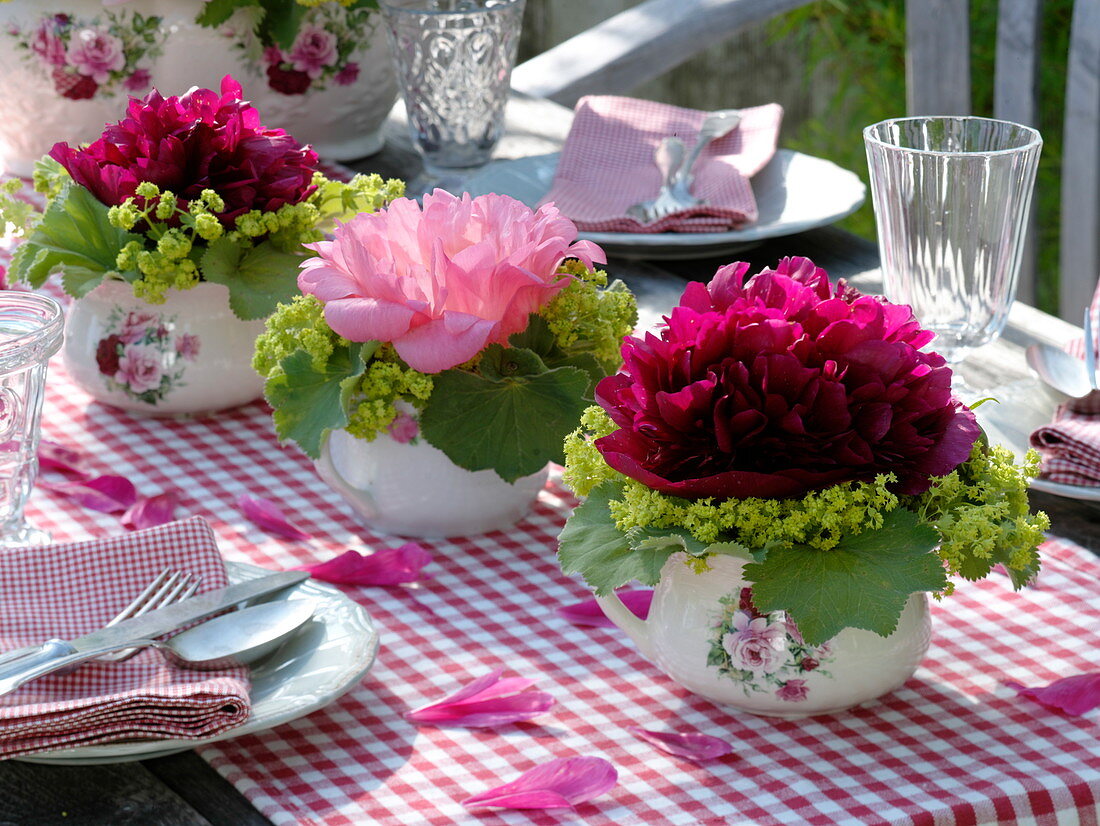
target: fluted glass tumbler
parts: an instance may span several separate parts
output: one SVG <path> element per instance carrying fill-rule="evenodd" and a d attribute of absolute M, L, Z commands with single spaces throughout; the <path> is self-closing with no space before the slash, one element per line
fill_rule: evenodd
<path fill-rule="evenodd" d="M 49 533 L 26 524 L 24 508 L 37 476 L 40 415 L 42 409 L 48 360 L 61 346 L 64 316 L 58 304 L 48 297 L 24 292 L 0 291 L 0 548 L 46 543 L 50 540 Z"/>
<path fill-rule="evenodd" d="M 381 0 L 380 5 L 386 24 L 414 144 L 422 156 L 427 174 L 438 177 L 453 176 L 455 170 L 474 169 L 487 163 L 504 129 L 504 109 L 510 89 L 510 75 L 516 56 L 525 0 Z"/>
<path fill-rule="evenodd" d="M 886 298 L 910 306 L 923 326 L 937 334 L 931 346 L 954 366 L 971 350 L 1001 335 L 1015 294 L 1042 139 L 1036 130 L 1010 122 L 962 116 L 956 117 L 918 117 L 888 120 L 866 127 L 864 133 Z"/>

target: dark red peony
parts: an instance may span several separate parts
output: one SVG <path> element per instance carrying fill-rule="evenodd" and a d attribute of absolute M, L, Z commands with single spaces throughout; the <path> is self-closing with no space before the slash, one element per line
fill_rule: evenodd
<path fill-rule="evenodd" d="M 313 192 L 312 177 L 318 161 L 316 154 L 280 129 L 265 129 L 255 108 L 241 98 L 241 86 L 228 75 L 221 83 L 221 95 L 209 89 L 193 89 L 182 96 L 164 98 L 155 90 L 142 100 L 131 99 L 126 119 L 106 127 L 101 138 L 85 148 L 72 148 L 66 143 L 57 143 L 48 154 L 64 166 L 76 182 L 91 191 L 103 204 L 116 205 L 134 195 L 138 184 L 148 180 L 188 201 L 197 198 L 205 188 L 214 189 L 226 203 L 218 218 L 228 227 L 237 216 L 253 209 L 268 211 L 304 200 Z"/>
<path fill-rule="evenodd" d="M 620 429 L 595 442 L 608 465 L 658 491 L 685 498 L 787 498 L 843 482 L 869 480 L 879 473 L 895 473 L 897 493 L 914 494 L 928 490 L 931 476 L 945 475 L 967 459 L 980 430 L 972 412 L 951 397 L 951 372 L 939 354 L 919 351 L 934 335 L 920 327 L 908 306 L 894 305 L 841 284 L 833 289 L 824 271 L 805 258 L 791 258 L 744 281 L 749 266 L 741 262 L 721 268 L 708 285 L 691 282 L 659 335 L 627 339 L 623 346 L 624 368 L 599 383 L 595 396 Z"/>

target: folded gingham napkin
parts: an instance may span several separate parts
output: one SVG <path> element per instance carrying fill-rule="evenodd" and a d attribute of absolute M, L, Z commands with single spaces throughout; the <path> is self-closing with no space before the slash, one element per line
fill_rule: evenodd
<path fill-rule="evenodd" d="M 663 138 L 674 135 L 682 139 L 688 152 L 694 144 L 707 113 L 649 101 L 613 96 L 588 96 L 577 102 L 573 123 L 562 150 L 552 187 L 540 203 L 552 202 L 584 232 L 722 232 L 757 220 L 758 210 L 749 180 L 774 156 L 783 110 L 779 104 L 770 104 L 741 110 L 742 120 L 733 132 L 707 146 L 693 167 L 695 179 L 691 192 L 706 204 L 668 216 L 646 227 L 626 214 L 628 207 L 656 196 L 663 179 L 654 162 L 654 152 Z"/>
<path fill-rule="evenodd" d="M 161 654 L 149 648 L 123 663 L 87 663 L 69 674 L 44 676 L 0 698 L 0 758 L 123 740 L 208 737 L 244 723 L 250 714 L 248 671 L 244 667 L 202 672 L 170 666 Z M 0 553 L 0 652 L 37 643 L 51 637 L 74 638 L 102 627 L 137 596 L 166 566 L 202 575 L 199 593 L 229 584 L 213 533 L 203 518 L 193 518 L 113 538 L 20 549 Z"/>

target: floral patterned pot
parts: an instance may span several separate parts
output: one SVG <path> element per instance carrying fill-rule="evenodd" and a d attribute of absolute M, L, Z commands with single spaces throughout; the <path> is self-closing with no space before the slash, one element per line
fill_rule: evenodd
<path fill-rule="evenodd" d="M 320 477 L 342 496 L 361 518 L 365 526 L 376 532 L 424 538 L 473 535 L 508 528 L 528 513 L 549 476 L 546 469 L 508 484 L 491 470 L 472 472 L 457 466 L 441 451 L 410 432 L 399 435 L 407 441 L 400 441 L 388 435 L 381 435 L 371 441 L 355 438 L 342 429 L 329 434 L 322 447 L 317 469 Z"/>
<path fill-rule="evenodd" d="M 240 321 L 229 310 L 227 288 L 207 282 L 187 291 L 170 291 L 164 304 L 153 305 L 134 297 L 129 283 L 108 280 L 70 307 L 62 351 L 65 367 L 71 378 L 98 401 L 121 409 L 152 416 L 201 415 L 247 403 L 262 395 L 263 379 L 250 367 L 255 338 L 263 331 L 264 320 Z"/>
<path fill-rule="evenodd" d="M 903 685 L 915 672 L 930 643 L 931 629 L 926 594 L 911 594 L 893 634 L 885 638 L 868 631 L 848 628 L 821 646 L 808 646 L 783 611 L 764 615 L 755 610 L 751 602 L 751 584 L 741 576 L 745 561 L 725 555 L 709 558 L 710 570 L 696 575 L 680 553 L 670 558 L 663 568 L 647 620 L 639 620 L 616 596 L 596 597 L 606 614 L 628 634 L 643 655 L 680 685 L 716 703 L 759 715 L 792 718 L 834 713 L 887 694 Z"/>
<path fill-rule="evenodd" d="M 0 3 L 0 72 L 5 77 L 4 117 L 0 122 L 0 156 L 9 174 L 30 175 L 34 162 L 59 141 L 86 142 L 98 137 L 104 124 L 121 119 L 129 95 L 145 95 L 154 85 L 164 94 L 180 94 L 194 85 L 217 89 L 222 76 L 233 73 L 270 126 L 284 129 L 304 143 L 312 143 L 321 156 L 338 160 L 362 157 L 382 148 L 381 127 L 397 95 L 396 81 L 378 14 L 367 10 L 347 10 L 334 1 L 306 10 L 296 41 L 286 52 L 259 41 L 233 20 L 220 30 L 202 28 L 194 21 L 205 0 L 132 0 L 107 6 L 100 0 L 50 0 L 40 3 Z"/>

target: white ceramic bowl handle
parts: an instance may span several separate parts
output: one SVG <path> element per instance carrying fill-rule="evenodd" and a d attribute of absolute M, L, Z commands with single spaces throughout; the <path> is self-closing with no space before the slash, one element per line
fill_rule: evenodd
<path fill-rule="evenodd" d="M 597 602 L 608 617 L 622 630 L 626 633 L 645 658 L 652 661 L 652 648 L 648 626 L 646 621 L 641 619 L 625 606 L 618 596 L 613 592 L 606 596 L 594 596 Z"/>

